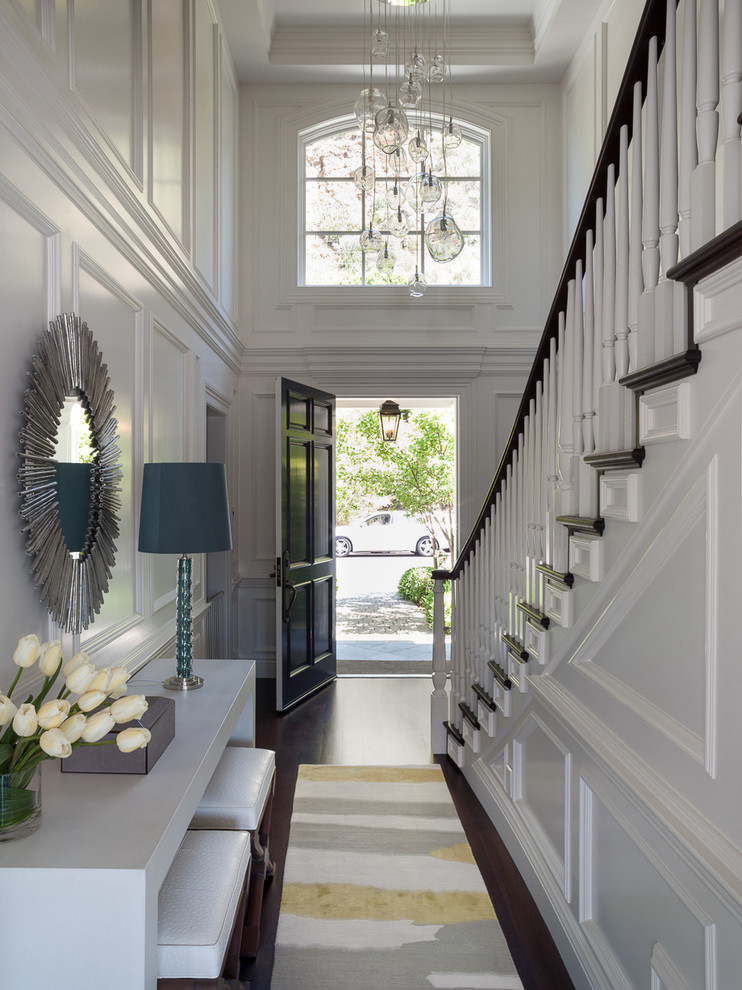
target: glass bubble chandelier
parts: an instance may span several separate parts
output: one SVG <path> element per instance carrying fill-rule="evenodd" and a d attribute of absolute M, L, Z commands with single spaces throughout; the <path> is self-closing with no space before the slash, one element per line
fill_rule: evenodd
<path fill-rule="evenodd" d="M 424 274 L 427 259 L 439 264 L 449 263 L 462 252 L 465 240 L 448 204 L 447 156 L 459 146 L 463 137 L 452 112 L 452 75 L 450 59 L 450 0 L 364 0 L 364 85 L 353 106 L 362 135 L 362 159 L 354 171 L 355 184 L 367 196 L 366 223 L 360 242 L 370 261 L 373 250 L 377 252 L 375 264 L 383 282 L 389 279 L 400 255 L 410 256 L 411 251 L 391 251 L 389 236 L 406 246 L 406 237 L 416 235 L 417 246 L 414 256 L 414 272 L 408 271 L 406 281 L 411 296 L 420 298 L 428 287 Z"/>

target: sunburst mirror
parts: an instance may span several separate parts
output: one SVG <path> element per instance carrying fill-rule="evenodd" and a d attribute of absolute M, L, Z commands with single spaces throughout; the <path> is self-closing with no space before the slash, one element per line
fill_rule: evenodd
<path fill-rule="evenodd" d="M 76 633 L 86 628 L 100 609 L 114 566 L 119 527 L 120 493 L 118 485 L 121 475 L 114 396 L 98 344 L 86 323 L 72 313 L 58 316 L 39 339 L 29 374 L 30 384 L 25 393 L 19 472 L 21 512 L 33 579 L 54 621 L 66 631 Z"/>

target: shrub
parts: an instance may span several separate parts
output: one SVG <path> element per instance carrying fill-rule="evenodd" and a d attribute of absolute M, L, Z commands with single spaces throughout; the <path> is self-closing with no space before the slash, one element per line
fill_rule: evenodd
<path fill-rule="evenodd" d="M 408 570 L 401 576 L 398 586 L 398 592 L 402 598 L 420 606 L 424 613 L 427 621 L 432 629 L 433 621 L 433 588 L 432 567 L 416 567 Z M 451 622 L 451 594 L 450 581 L 446 580 L 444 584 L 444 623 L 446 632 L 450 632 Z"/>

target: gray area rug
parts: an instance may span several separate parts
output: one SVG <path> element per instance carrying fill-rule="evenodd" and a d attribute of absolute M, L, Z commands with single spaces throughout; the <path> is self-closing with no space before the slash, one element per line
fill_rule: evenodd
<path fill-rule="evenodd" d="M 377 987 L 386 990 L 523 990 L 521 983 L 439 767 L 433 765 L 417 767 L 373 767 L 303 766 L 299 768 L 277 935 L 272 990 L 370 990 Z"/>

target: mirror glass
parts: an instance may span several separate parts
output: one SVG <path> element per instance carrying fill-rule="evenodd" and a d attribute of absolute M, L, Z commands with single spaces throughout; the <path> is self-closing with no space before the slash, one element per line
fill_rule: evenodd
<path fill-rule="evenodd" d="M 96 449 L 90 418 L 81 398 L 71 395 L 65 397 L 60 416 L 55 445 L 56 476 L 58 499 L 58 510 L 63 535 L 68 551 L 76 559 L 84 550 L 92 519 L 93 500 L 94 460 Z"/>
<path fill-rule="evenodd" d="M 80 633 L 100 609 L 114 565 L 119 526 L 121 468 L 114 400 L 107 369 L 97 343 L 87 325 L 72 313 L 58 316 L 39 339 L 28 376 L 31 383 L 25 392 L 18 477 L 27 553 L 31 559 L 31 571 L 41 597 L 55 621 L 66 631 Z"/>

